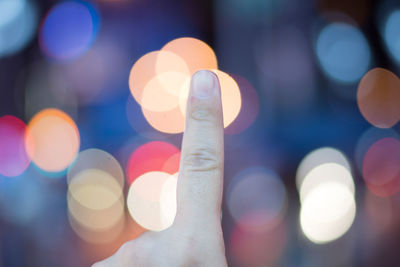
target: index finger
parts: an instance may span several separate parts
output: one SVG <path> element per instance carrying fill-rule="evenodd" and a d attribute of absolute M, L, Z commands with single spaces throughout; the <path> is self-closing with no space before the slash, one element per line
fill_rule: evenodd
<path fill-rule="evenodd" d="M 223 120 L 221 98 L 220 85 L 217 77 L 212 71 L 198 71 L 192 76 L 190 92 L 187 105 L 185 130 L 182 143 L 182 149 L 177 192 L 177 220 L 184 218 L 185 222 L 190 221 L 199 221 L 203 218 L 208 220 L 220 221 L 220 216 L 223 182 L 224 154 L 223 147 Z"/>

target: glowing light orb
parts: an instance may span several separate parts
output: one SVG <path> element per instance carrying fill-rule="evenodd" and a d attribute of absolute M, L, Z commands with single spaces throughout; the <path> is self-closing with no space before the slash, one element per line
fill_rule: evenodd
<path fill-rule="evenodd" d="M 45 109 L 35 115 L 28 124 L 26 138 L 26 149 L 28 154 L 34 163 L 41 169 L 47 172 L 60 172 L 66 169 L 75 159 L 79 150 L 80 144 L 80 136 L 76 125 L 72 119 L 65 113 L 56 109 Z"/>
<path fill-rule="evenodd" d="M 390 54 L 397 62 L 398 63 L 400 63 L 400 29 L 398 26 L 400 23 L 400 10 L 394 10 L 388 17 L 384 26 L 383 33 L 383 38 L 386 44 L 388 50 Z"/>
<path fill-rule="evenodd" d="M 314 150 L 305 156 L 303 160 L 301 161 L 297 170 L 296 177 L 296 186 L 299 191 L 305 178 L 310 171 L 322 164 L 329 163 L 335 163 L 345 167 L 348 171 L 352 171 L 350 165 L 345 155 L 337 149 L 329 147 L 325 147 Z"/>
<path fill-rule="evenodd" d="M 33 1 L 21 0 L 4 0 L 0 2 L 0 57 L 12 55 L 22 50 L 33 38 L 38 22 L 38 16 L 36 7 Z"/>
<path fill-rule="evenodd" d="M 48 56 L 54 59 L 64 61 L 74 59 L 85 53 L 93 42 L 97 34 L 99 26 L 99 16 L 96 9 L 91 4 L 78 1 L 65 1 L 54 6 L 44 20 L 39 34 L 40 40 L 40 46 L 43 52 Z"/>
<path fill-rule="evenodd" d="M 400 79 L 394 74 L 388 70 L 381 68 L 374 68 L 364 75 L 358 86 L 357 97 L 357 103 L 361 113 L 368 122 L 377 127 L 384 128 L 389 128 L 395 125 L 400 119 Z"/>
<path fill-rule="evenodd" d="M 191 75 L 197 71 L 203 69 L 218 69 L 217 59 L 215 54 L 212 48 L 202 41 L 198 39 L 189 37 L 183 37 L 171 41 L 165 45 L 162 49 L 162 51 L 169 51 L 174 53 L 181 57 L 186 63 L 189 69 Z"/>
<path fill-rule="evenodd" d="M 354 195 L 355 187 L 354 183 L 353 178 L 349 170 L 345 167 L 339 164 L 330 162 L 332 163 L 325 163 L 317 166 L 307 173 L 301 185 L 299 192 L 300 196 L 300 200 L 303 202 L 312 191 L 320 185 L 323 184 L 332 182 L 341 184 L 347 187 L 350 192 Z"/>
<path fill-rule="evenodd" d="M 371 53 L 369 45 L 363 34 L 356 28 L 348 24 L 342 23 L 333 23 L 323 28 L 318 37 L 316 44 L 316 54 L 319 62 L 323 70 L 327 76 L 341 83 L 351 83 L 355 82 L 361 78 L 363 74 L 367 71 L 371 61 Z"/>
<path fill-rule="evenodd" d="M 130 215 L 138 224 L 147 229 L 154 231 L 161 231 L 171 226 L 174 220 L 176 212 L 176 181 L 170 181 L 171 178 L 177 180 L 177 173 L 173 176 L 167 173 L 154 171 L 156 172 L 149 172 L 139 177 L 131 184 L 127 198 L 127 204 Z"/>
<path fill-rule="evenodd" d="M 29 165 L 30 161 L 30 158 L 27 153 L 25 147 L 25 142 L 26 126 L 24 122 L 13 116 L 7 115 L 0 118 L 0 174 L 6 176 L 12 177 L 13 176 L 17 176 L 24 172 Z"/>
<path fill-rule="evenodd" d="M 362 171 L 363 177 L 370 191 L 376 195 L 384 197 L 392 195 L 400 191 L 400 166 L 399 162 L 400 154 L 400 140 L 392 137 L 380 139 L 370 147 L 364 157 Z"/>
<path fill-rule="evenodd" d="M 185 128 L 185 118 L 180 107 L 177 107 L 171 110 L 164 112 L 156 112 L 148 110 L 142 107 L 142 111 L 143 115 L 147 121 L 152 127 L 158 131 L 165 133 L 171 134 L 175 134 L 182 133 Z"/>
<path fill-rule="evenodd" d="M 319 244 L 330 242 L 343 236 L 350 228 L 354 220 L 356 212 L 356 206 L 353 194 L 346 185 L 334 182 L 327 182 L 319 185 L 310 192 L 303 201 L 300 213 L 300 222 L 301 228 L 306 237 L 313 242 Z"/>
<path fill-rule="evenodd" d="M 249 231 L 260 231 L 274 227 L 281 221 L 284 213 L 286 201 L 286 190 L 280 178 L 275 172 L 262 168 L 250 168 L 236 175 L 229 184 L 226 197 L 228 209 L 235 221 L 237 225 Z"/>
<path fill-rule="evenodd" d="M 180 150 L 172 144 L 166 142 L 160 141 L 154 141 L 145 144 L 136 149 L 131 155 L 128 162 L 126 171 L 127 175 L 127 180 L 130 185 L 135 179 L 144 174 L 149 172 L 158 171 L 167 173 L 171 175 L 177 173 L 179 169 L 180 155 Z"/>

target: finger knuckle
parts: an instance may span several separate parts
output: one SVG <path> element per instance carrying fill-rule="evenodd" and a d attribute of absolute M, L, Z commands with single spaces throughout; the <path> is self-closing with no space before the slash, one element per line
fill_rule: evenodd
<path fill-rule="evenodd" d="M 195 108 L 190 112 L 190 118 L 197 121 L 208 121 L 211 115 L 211 112 L 209 108 L 205 106 L 199 106 Z"/>
<path fill-rule="evenodd" d="M 195 147 L 197 148 L 189 149 L 188 153 L 184 156 L 184 160 L 185 166 L 188 171 L 206 171 L 218 169 L 221 167 L 221 161 L 216 149 L 209 147 Z"/>

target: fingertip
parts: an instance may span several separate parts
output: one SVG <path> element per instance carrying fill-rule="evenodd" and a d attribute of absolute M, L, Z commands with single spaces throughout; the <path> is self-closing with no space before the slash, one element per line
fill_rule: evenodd
<path fill-rule="evenodd" d="M 207 70 L 198 70 L 192 77 L 192 95 L 197 98 L 202 99 L 206 99 L 212 97 L 214 93 L 218 93 L 219 89 L 219 81 L 217 75 L 211 71 Z"/>

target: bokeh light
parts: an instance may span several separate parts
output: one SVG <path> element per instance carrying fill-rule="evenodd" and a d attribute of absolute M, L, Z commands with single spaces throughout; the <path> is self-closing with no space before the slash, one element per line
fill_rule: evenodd
<path fill-rule="evenodd" d="M 70 166 L 67 173 L 68 189 L 68 208 L 70 224 L 76 233 L 83 239 L 89 242 L 96 243 L 104 243 L 109 242 L 118 236 L 123 229 L 124 221 L 124 198 L 123 194 L 124 180 L 123 170 L 118 162 L 113 156 L 106 152 L 98 149 L 88 149 L 80 152 L 74 164 Z"/>
<path fill-rule="evenodd" d="M 177 174 L 173 175 L 164 172 L 154 171 L 152 172 L 148 172 L 139 177 L 131 184 L 127 198 L 127 204 L 130 215 L 137 223 L 148 230 L 157 231 L 163 230 L 171 226 L 174 220 L 176 212 L 176 198 Z M 175 179 L 172 181 L 169 179 Z"/>
<path fill-rule="evenodd" d="M 74 121 L 65 113 L 57 109 L 45 109 L 36 114 L 31 120 L 27 126 L 26 143 L 26 150 L 35 165 L 44 171 L 56 173 L 63 171 L 75 160 L 80 147 L 80 137 L 78 129 Z"/>
<path fill-rule="evenodd" d="M 370 147 L 365 155 L 363 162 L 362 174 L 367 186 L 372 193 L 383 197 L 392 195 L 400 191 L 400 166 L 399 162 L 400 154 L 400 140 L 392 137 L 388 137 L 377 141 Z"/>
<path fill-rule="evenodd" d="M 148 53 L 137 60 L 130 71 L 129 82 L 130 91 L 135 100 L 141 105 L 143 115 L 152 127 L 161 132 L 173 134 L 184 132 L 186 105 L 189 92 L 191 75 L 195 72 L 202 69 L 208 69 L 214 71 L 219 78 L 221 86 L 222 102 L 224 118 L 224 126 L 226 127 L 232 123 L 239 114 L 241 107 L 241 97 L 239 87 L 234 79 L 226 73 L 217 69 L 217 62 L 215 54 L 211 48 L 202 41 L 194 38 L 185 37 L 173 40 L 165 45 L 161 50 Z"/>
<path fill-rule="evenodd" d="M 331 182 L 339 183 L 347 187 L 350 192 L 354 195 L 355 191 L 355 187 L 353 179 L 350 171 L 343 166 L 339 164 L 335 163 L 325 163 L 320 165 L 319 165 L 307 173 L 303 181 L 299 190 L 300 200 L 302 201 L 316 188 L 320 185 Z"/>
<path fill-rule="evenodd" d="M 38 16 L 36 7 L 33 1 L 23 0 L 4 0 L 0 2 L 0 58 L 3 57 L 15 54 L 24 48 L 33 38 L 38 22 Z"/>
<path fill-rule="evenodd" d="M 398 25 L 400 24 L 400 10 L 398 9 L 392 11 L 387 18 L 382 33 L 387 49 L 389 53 L 394 59 L 399 65 L 400 63 L 400 29 Z"/>
<path fill-rule="evenodd" d="M 153 141 L 142 145 L 135 150 L 131 155 L 128 162 L 126 171 L 128 184 L 131 184 L 135 179 L 144 174 L 148 172 L 156 171 L 165 172 L 171 175 L 177 173 L 179 169 L 180 155 L 180 150 L 172 144 L 166 142 L 160 141 Z"/>
<path fill-rule="evenodd" d="M 242 171 L 233 178 L 229 184 L 226 194 L 226 200 L 229 211 L 237 225 L 248 231 L 254 231 L 258 232 L 275 227 L 283 218 L 286 206 L 286 190 L 279 176 L 274 171 L 263 168 L 257 168 L 253 167 Z"/>
<path fill-rule="evenodd" d="M 371 53 L 369 45 L 366 39 L 359 29 L 349 24 L 341 23 L 333 23 L 324 27 L 319 34 L 316 44 L 316 52 L 317 58 L 323 70 L 327 76 L 340 83 L 353 83 L 359 80 L 368 69 L 371 62 Z"/>
<path fill-rule="evenodd" d="M 198 39 L 194 38 L 186 37 L 175 39 L 165 45 L 162 49 L 164 51 L 169 51 L 174 53 L 181 57 L 186 63 L 189 69 L 191 75 L 197 71 L 203 69 L 218 69 L 217 59 L 215 54 L 212 48 L 202 41 Z"/>
<path fill-rule="evenodd" d="M 308 239 L 317 244 L 329 242 L 339 238 L 347 232 L 351 226 L 354 220 L 356 212 L 356 207 L 353 193 L 344 184 L 333 182 L 321 183 L 311 191 L 302 202 L 300 214 L 300 223 L 302 231 Z"/>
<path fill-rule="evenodd" d="M 17 176 L 24 172 L 28 166 L 30 162 L 30 158 L 27 153 L 25 147 L 25 142 L 26 126 L 24 122 L 13 116 L 7 115 L 0 118 L 0 174 L 6 176 L 12 177 L 13 176 Z"/>
<path fill-rule="evenodd" d="M 388 70 L 381 68 L 374 68 L 365 74 L 359 84 L 357 94 L 357 103 L 361 113 L 368 122 L 377 127 L 384 128 L 389 128 L 396 124 L 400 119 L 400 79 L 395 74 Z"/>
<path fill-rule="evenodd" d="M 381 128 L 371 127 L 365 131 L 360 137 L 355 147 L 354 154 L 354 158 L 358 171 L 362 176 L 363 162 L 366 154 L 372 145 L 383 138 L 387 138 L 391 137 L 400 140 L 400 136 L 394 129 L 390 128 Z"/>
<path fill-rule="evenodd" d="M 91 4 L 87 2 L 75 1 L 66 1 L 58 4 L 51 9 L 42 23 L 39 36 L 40 40 L 40 47 L 45 54 L 51 58 L 62 61 L 74 59 L 86 52 L 96 37 L 99 27 L 99 16 L 95 7 Z"/>
<path fill-rule="evenodd" d="M 324 147 L 312 151 L 304 157 L 304 159 L 300 163 L 296 175 L 296 186 L 299 191 L 302 186 L 303 182 L 310 171 L 323 164 L 330 163 L 335 163 L 344 167 L 349 171 L 351 170 L 350 165 L 345 155 L 337 149 L 329 147 Z M 334 165 L 331 165 L 331 169 Z"/>

